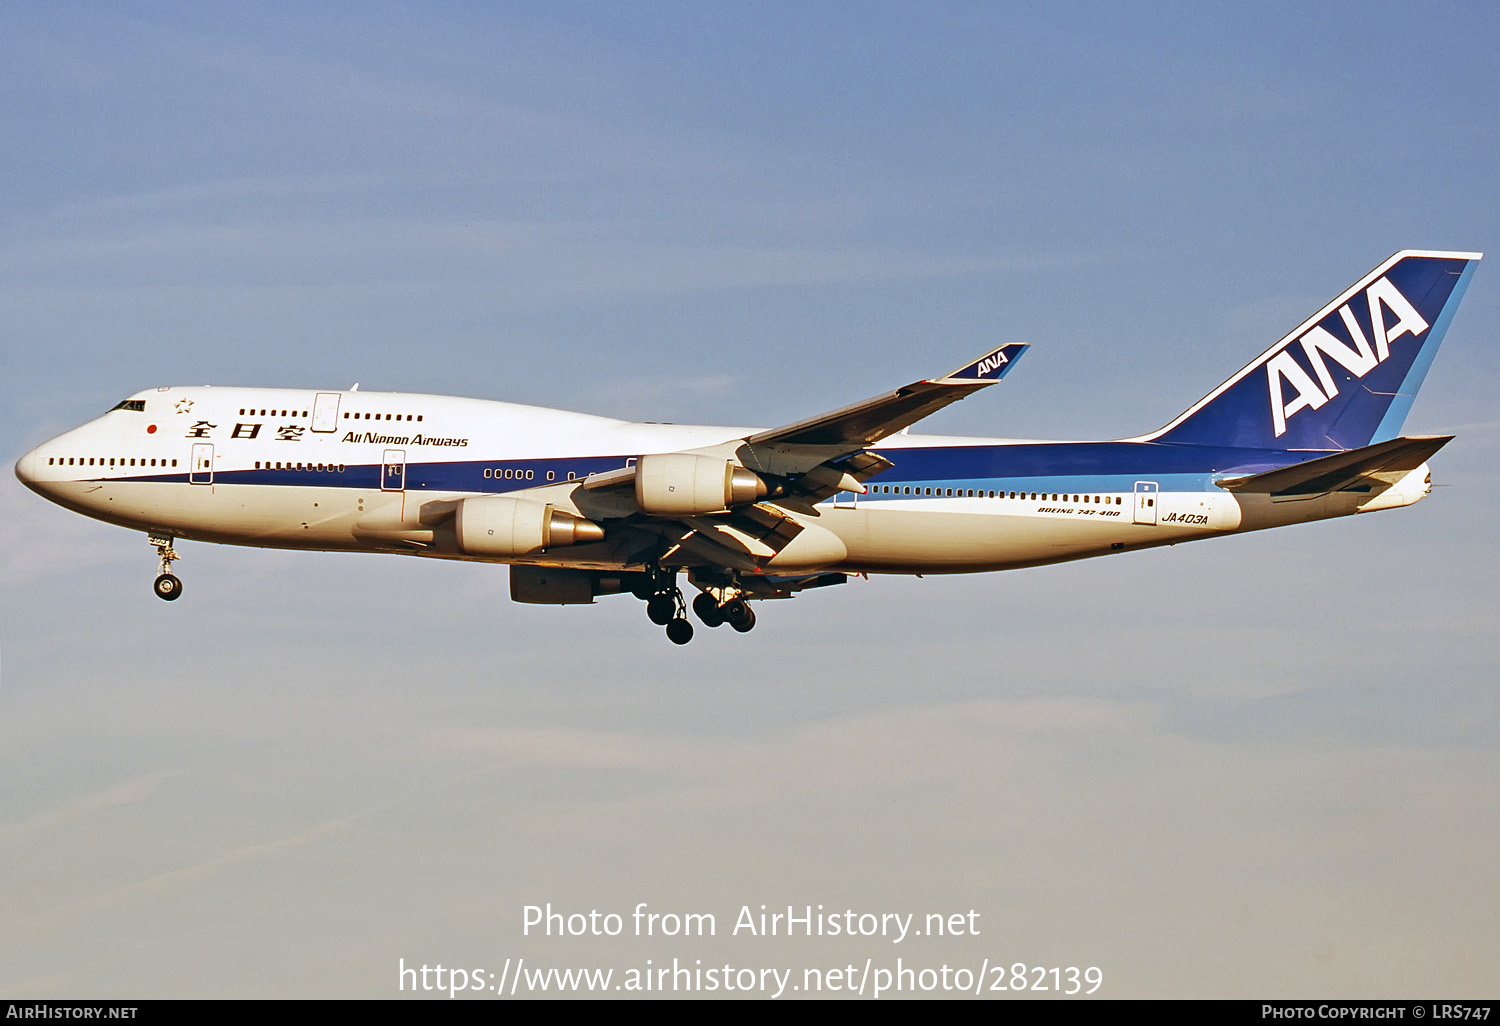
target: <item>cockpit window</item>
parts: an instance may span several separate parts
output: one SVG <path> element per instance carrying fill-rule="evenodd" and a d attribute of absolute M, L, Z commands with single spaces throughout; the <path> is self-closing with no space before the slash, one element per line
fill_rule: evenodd
<path fill-rule="evenodd" d="M 139 399 L 128 399 L 119 403 L 113 410 L 126 410 L 138 412 L 145 412 L 145 400 Z"/>

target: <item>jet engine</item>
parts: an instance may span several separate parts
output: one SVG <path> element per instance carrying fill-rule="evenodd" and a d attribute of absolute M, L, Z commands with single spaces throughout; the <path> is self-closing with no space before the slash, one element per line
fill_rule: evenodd
<path fill-rule="evenodd" d="M 687 453 L 666 453 L 641 456 L 638 461 L 635 478 L 636 502 L 644 512 L 655 515 L 676 516 L 720 513 L 735 506 L 751 503 L 767 494 L 768 488 L 765 481 L 755 473 L 726 459 Z"/>
<path fill-rule="evenodd" d="M 468 555 L 505 557 L 525 555 L 552 548 L 601 541 L 604 537 L 603 528 L 598 524 L 570 513 L 554 509 L 553 505 L 526 498 L 497 495 L 467 498 L 460 501 L 455 512 L 454 526 L 460 551 Z"/>

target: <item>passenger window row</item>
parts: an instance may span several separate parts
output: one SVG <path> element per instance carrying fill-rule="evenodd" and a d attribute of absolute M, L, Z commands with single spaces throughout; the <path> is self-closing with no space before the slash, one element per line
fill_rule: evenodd
<path fill-rule="evenodd" d="M 48 457 L 48 466 L 73 466 L 144 467 L 176 467 L 179 462 L 175 459 L 140 458 L 104 457 Z"/>
<path fill-rule="evenodd" d="M 278 461 L 255 461 L 253 469 L 265 469 L 306 471 L 311 472 L 329 472 L 344 473 L 346 469 L 345 465 L 338 465 L 318 463 L 298 463 Z"/>
<path fill-rule="evenodd" d="M 481 475 L 487 479 L 525 480 L 530 481 L 535 479 L 535 471 L 528 469 L 485 468 Z M 550 483 L 556 479 L 556 472 L 548 470 L 545 474 L 545 480 Z M 575 475 L 572 471 L 567 474 L 567 480 L 571 481 L 575 480 Z"/>
<path fill-rule="evenodd" d="M 424 415 L 358 412 L 345 411 L 342 415 L 342 419 L 420 422 L 424 420 Z M 261 408 L 241 408 L 238 413 L 242 416 L 307 417 L 311 414 L 308 410 Z"/>
<path fill-rule="evenodd" d="M 878 485 L 872 487 L 871 492 L 877 494 L 949 497 L 1007 498 L 1034 501 L 1067 502 L 1089 504 L 1122 505 L 1124 500 L 1120 496 L 1054 493 L 1047 493 L 986 490 L 903 486 Z"/>

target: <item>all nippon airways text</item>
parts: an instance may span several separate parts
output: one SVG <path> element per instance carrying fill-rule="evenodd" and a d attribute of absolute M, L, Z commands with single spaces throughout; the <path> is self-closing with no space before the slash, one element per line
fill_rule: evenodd
<path fill-rule="evenodd" d="M 851 909 L 831 910 L 821 904 L 779 907 L 742 905 L 733 917 L 724 917 L 722 935 L 738 937 L 881 937 L 897 945 L 911 937 L 979 937 L 979 912 L 973 909 L 955 912 L 862 912 Z M 642 937 L 719 937 L 722 923 L 718 915 L 708 912 L 655 911 L 646 903 L 638 903 L 632 911 L 624 914 L 591 909 L 587 912 L 555 910 L 550 902 L 543 905 L 525 905 L 522 910 L 522 935 L 530 937 L 629 936 Z"/>

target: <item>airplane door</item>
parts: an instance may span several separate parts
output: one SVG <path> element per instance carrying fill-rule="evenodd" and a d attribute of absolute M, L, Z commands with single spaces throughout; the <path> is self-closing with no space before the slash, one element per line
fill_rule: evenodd
<path fill-rule="evenodd" d="M 387 449 L 384 453 L 381 486 L 382 491 L 403 491 L 405 484 L 405 469 L 404 450 L 398 449 Z"/>
<path fill-rule="evenodd" d="M 1139 481 L 1134 484 L 1134 524 L 1154 525 L 1158 523 L 1158 510 L 1159 486 L 1157 482 Z"/>
<path fill-rule="evenodd" d="M 852 508 L 856 506 L 857 500 L 857 493 L 850 491 L 841 491 L 836 493 L 835 498 L 835 507 Z"/>
<path fill-rule="evenodd" d="M 193 443 L 192 448 L 189 469 L 189 481 L 193 484 L 206 484 L 211 485 L 213 481 L 213 443 Z"/>
<path fill-rule="evenodd" d="M 337 430 L 338 414 L 341 397 L 340 393 L 317 393 L 313 410 L 311 430 L 315 432 L 327 433 Z"/>

